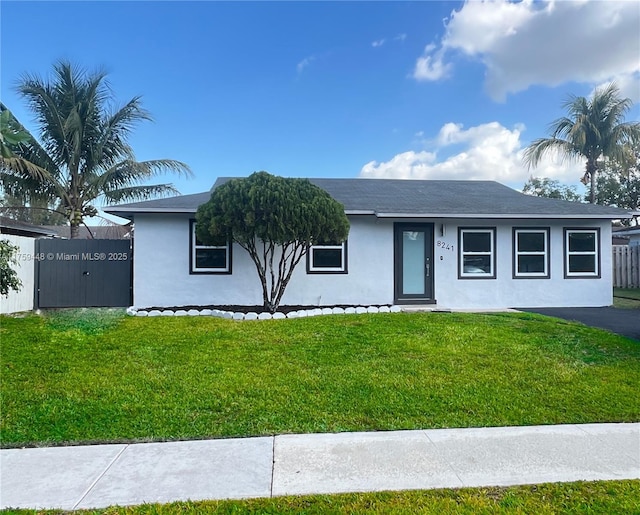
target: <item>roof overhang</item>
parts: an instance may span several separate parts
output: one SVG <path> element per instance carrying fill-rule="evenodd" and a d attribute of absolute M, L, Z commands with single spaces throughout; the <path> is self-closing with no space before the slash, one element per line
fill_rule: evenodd
<path fill-rule="evenodd" d="M 125 208 L 119 209 L 116 205 L 116 207 L 103 208 L 102 211 L 109 214 L 132 220 L 135 215 L 140 214 L 195 214 L 198 209 L 180 208 Z"/>
<path fill-rule="evenodd" d="M 501 219 L 579 219 L 577 218 L 611 220 L 623 218 L 631 218 L 631 214 L 621 215 L 606 214 L 590 215 L 562 214 L 512 213 L 490 214 L 492 213 L 472 213 L 459 214 L 453 213 L 449 214 L 437 213 L 374 213 L 379 218 L 447 218 L 451 219 L 464 218 Z"/>
<path fill-rule="evenodd" d="M 639 235 L 640 233 L 640 227 L 632 227 L 624 230 L 616 231 L 612 234 L 615 236 L 626 237 L 634 235 Z"/>
<path fill-rule="evenodd" d="M 32 238 L 47 237 L 54 237 L 58 235 L 53 231 L 44 227 L 12 219 L 2 216 L 0 220 L 0 233 L 8 235 L 32 237 Z"/>
<path fill-rule="evenodd" d="M 434 218 L 441 219 L 445 218 L 452 219 L 480 218 L 489 219 L 573 219 L 582 218 L 611 220 L 625 218 L 630 218 L 634 215 L 630 212 L 618 214 L 583 214 L 579 215 L 573 214 L 552 214 L 530 213 L 395 213 L 377 212 L 373 210 L 345 210 L 345 215 L 358 216 L 375 216 L 378 218 Z M 197 212 L 197 208 L 119 208 L 116 206 L 105 209 L 103 209 L 106 213 L 127 218 L 131 218 L 137 214 L 189 214 L 193 215 Z"/>

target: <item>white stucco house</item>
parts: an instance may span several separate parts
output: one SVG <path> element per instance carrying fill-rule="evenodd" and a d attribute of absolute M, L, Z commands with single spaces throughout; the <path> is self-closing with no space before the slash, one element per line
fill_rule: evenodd
<path fill-rule="evenodd" d="M 630 217 L 627 211 L 615 208 L 528 196 L 493 181 L 356 179 L 310 179 L 343 204 L 351 225 L 348 241 L 341 245 L 309 248 L 307 259 L 296 270 L 280 304 L 318 306 L 344 305 L 425 304 L 442 308 L 479 309 L 516 307 L 605 306 L 612 304 L 611 220 Z M 209 200 L 210 192 L 109 207 L 104 211 L 135 221 L 134 267 L 134 306 L 262 305 L 261 287 L 253 264 L 244 250 L 236 245 L 206 247 L 194 237 L 195 214 L 199 205 Z M 219 178 L 213 188 L 230 179 Z"/>

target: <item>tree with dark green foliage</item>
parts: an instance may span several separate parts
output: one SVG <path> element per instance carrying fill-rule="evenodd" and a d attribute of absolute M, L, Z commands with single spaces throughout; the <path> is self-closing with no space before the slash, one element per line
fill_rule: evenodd
<path fill-rule="evenodd" d="M 263 171 L 254 173 L 247 178 L 232 179 L 216 188 L 213 192 L 209 201 L 199 207 L 196 216 L 196 235 L 206 245 L 221 245 L 234 242 L 247 251 L 255 265 L 262 287 L 264 309 L 272 313 L 276 311 L 295 268 L 307 251 L 310 245 L 326 243 L 340 243 L 346 240 L 349 230 L 349 223 L 344 211 L 344 207 L 326 192 L 306 179 L 277 177 Z"/>
<path fill-rule="evenodd" d="M 108 203 L 141 200 L 178 193 L 172 184 L 143 184 L 147 180 L 168 172 L 189 176 L 191 172 L 185 163 L 169 159 L 137 161 L 128 140 L 130 133 L 139 122 L 151 119 L 149 113 L 142 107 L 140 97 L 134 97 L 121 107 L 114 108 L 115 103 L 104 73 L 88 73 L 64 60 L 54 64 L 52 76 L 49 80 L 36 75 L 24 75 L 17 88 L 35 115 L 39 131 L 39 141 L 32 137 L 14 141 L 15 147 L 11 149 L 11 133 L 6 145 L 13 155 L 0 160 L 1 177 L 0 184 L 4 192 L 11 197 L 28 199 L 34 194 L 60 207 L 69 223 L 71 238 L 77 238 L 83 218 L 97 215 L 95 203 L 98 198 Z M 16 127 L 17 121 L 9 113 L 7 120 Z M 24 131 L 20 131 L 17 136 L 22 139 Z"/>
<path fill-rule="evenodd" d="M 12 219 L 36 225 L 54 225 L 59 226 L 66 225 L 68 221 L 63 210 L 60 205 L 53 204 L 46 198 L 41 198 L 35 195 L 31 194 L 26 202 L 24 197 L 16 197 L 5 193 L 0 199 L 0 213 L 5 216 Z"/>
<path fill-rule="evenodd" d="M 600 164 L 601 171 L 597 180 L 597 204 L 610 205 L 637 212 L 640 210 L 640 143 L 633 146 L 627 146 L 621 159 L 613 160 L 607 160 Z M 621 220 L 622 225 L 638 225 L 640 219 L 637 215 L 630 219 Z"/>
<path fill-rule="evenodd" d="M 9 240 L 4 239 L 0 241 L 0 294 L 6 296 L 10 290 L 19 291 L 21 288 L 22 284 L 13 266 L 18 265 L 16 254 L 19 250 L 17 246 L 13 245 Z"/>
<path fill-rule="evenodd" d="M 574 186 L 569 186 L 561 184 L 558 180 L 551 179 L 546 177 L 530 177 L 524 186 L 522 192 L 526 194 L 541 197 L 566 200 L 577 202 L 580 202 L 582 199 L 581 195 L 577 192 Z"/>
<path fill-rule="evenodd" d="M 625 122 L 623 118 L 633 105 L 630 98 L 621 98 L 619 88 L 613 83 L 606 87 L 597 89 L 590 98 L 570 96 L 563 106 L 567 111 L 567 115 L 552 122 L 550 126 L 551 138 L 538 138 L 528 146 L 524 154 L 524 162 L 530 167 L 535 167 L 545 155 L 557 152 L 562 159 L 586 159 L 586 168 L 582 181 L 585 185 L 590 183 L 590 203 L 596 203 L 596 195 L 598 163 L 602 158 L 618 159 L 622 157 L 625 145 L 640 142 L 640 122 Z"/>

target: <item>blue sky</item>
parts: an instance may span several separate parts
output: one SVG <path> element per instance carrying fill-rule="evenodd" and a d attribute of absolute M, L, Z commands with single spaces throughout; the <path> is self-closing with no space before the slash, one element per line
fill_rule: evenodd
<path fill-rule="evenodd" d="M 545 135 L 548 123 L 562 115 L 561 104 L 568 94 L 589 95 L 595 87 L 617 79 L 624 95 L 640 101 L 640 4 L 636 2 L 349 2 L 1 2 L 1 95 L 3 101 L 26 127 L 38 134 L 28 110 L 12 88 L 24 72 L 47 75 L 56 59 L 68 59 L 90 70 L 105 69 L 117 101 L 123 103 L 138 94 L 156 122 L 139 125 L 131 140 L 138 159 L 172 158 L 187 162 L 196 176 L 189 180 L 167 177 L 184 194 L 208 190 L 218 176 L 245 176 L 258 169 L 285 176 L 316 177 L 379 177 L 495 180 L 520 189 L 530 174 L 521 163 L 521 151 L 531 140 Z M 581 175 L 582 163 L 562 164 L 549 160 L 532 172 L 575 184 Z M 627 119 L 640 119 L 637 103 Z"/>

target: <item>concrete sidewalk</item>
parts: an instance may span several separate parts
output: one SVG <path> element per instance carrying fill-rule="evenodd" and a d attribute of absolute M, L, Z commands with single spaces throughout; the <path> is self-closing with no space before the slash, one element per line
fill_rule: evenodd
<path fill-rule="evenodd" d="M 425 430 L 355 433 L 296 435 L 235 439 L 0 450 L 0 507 L 80 509 L 170 501 L 261 497 L 305 494 L 506 485 L 584 480 L 640 478 L 640 423 Z"/>

